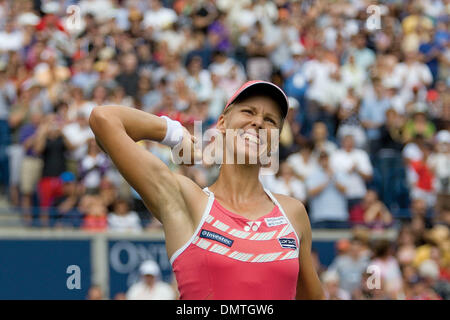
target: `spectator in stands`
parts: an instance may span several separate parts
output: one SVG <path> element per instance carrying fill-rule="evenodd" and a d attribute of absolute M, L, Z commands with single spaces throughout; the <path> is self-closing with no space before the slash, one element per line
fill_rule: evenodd
<path fill-rule="evenodd" d="M 365 225 L 369 227 L 377 230 L 381 230 L 385 228 L 390 227 L 393 221 L 393 218 L 387 207 L 378 199 L 378 195 L 375 190 L 368 190 L 361 205 L 363 209 L 363 217 Z"/>
<path fill-rule="evenodd" d="M 340 139 L 347 135 L 352 135 L 355 139 L 355 144 L 357 148 L 362 149 L 366 148 L 366 134 L 363 128 L 359 119 L 360 99 L 355 93 L 353 89 L 349 88 L 346 97 L 340 103 L 338 113 L 338 117 L 340 121 L 339 126 L 337 132 L 337 138 Z"/>
<path fill-rule="evenodd" d="M 307 138 L 303 135 L 301 131 L 302 127 L 299 118 L 301 114 L 299 101 L 295 98 L 291 97 L 288 97 L 289 109 L 282 129 L 280 133 L 280 139 L 279 154 L 280 160 L 285 160 L 288 156 L 297 151 L 298 147 L 299 146 L 303 145 L 307 142 Z"/>
<path fill-rule="evenodd" d="M 138 61 L 136 55 L 132 53 L 126 53 L 121 59 L 121 67 L 122 72 L 118 75 L 116 79 L 117 83 L 125 89 L 125 93 L 130 96 L 135 97 L 137 96 L 137 92 L 139 79 L 138 71 L 137 66 L 138 68 Z"/>
<path fill-rule="evenodd" d="M 41 222 L 44 226 L 48 224 L 48 214 L 47 210 L 54 199 L 62 194 L 62 184 L 59 176 L 66 170 L 66 161 L 65 152 L 74 148 L 61 132 L 62 127 L 62 123 L 57 121 L 55 114 L 48 114 L 38 129 L 34 143 L 34 151 L 42 157 L 44 163 L 41 176 L 38 187 L 39 199 L 39 205 L 45 211 L 41 213 Z"/>
<path fill-rule="evenodd" d="M 114 297 L 113 300 L 127 300 L 126 295 L 125 293 L 121 292 L 117 293 Z"/>
<path fill-rule="evenodd" d="M 87 154 L 81 159 L 78 170 L 80 179 L 86 193 L 93 194 L 97 194 L 99 191 L 100 185 L 102 178 L 106 172 L 110 165 L 108 160 L 105 154 L 101 152 L 94 138 L 92 138 L 87 141 L 88 147 Z"/>
<path fill-rule="evenodd" d="M 355 146 L 354 137 L 351 135 L 345 135 L 342 140 L 342 147 L 333 154 L 330 160 L 330 164 L 334 172 L 338 172 L 345 175 L 347 180 L 346 196 L 348 200 L 348 205 L 350 209 L 355 205 L 361 202 L 366 193 L 366 183 L 372 179 L 373 169 L 368 155 L 366 151 L 353 147 Z"/>
<path fill-rule="evenodd" d="M 84 104 L 84 107 L 78 110 L 76 114 L 74 119 L 66 124 L 63 129 L 63 133 L 64 135 L 74 148 L 68 155 L 67 163 L 71 170 L 79 175 L 79 163 L 86 155 L 88 148 L 88 143 L 89 139 L 94 137 L 93 133 L 89 126 L 88 121 L 88 116 L 91 109 L 91 106 Z M 70 107 L 68 111 L 68 117 L 69 115 Z"/>
<path fill-rule="evenodd" d="M 351 296 L 349 292 L 341 288 L 340 283 L 340 279 L 339 275 L 336 271 L 332 270 L 326 270 L 322 275 L 322 283 L 323 281 L 325 295 L 327 300 L 350 300 Z"/>
<path fill-rule="evenodd" d="M 312 133 L 312 138 L 314 145 L 314 149 L 313 154 L 316 159 L 321 152 L 325 152 L 329 155 L 332 155 L 337 149 L 336 144 L 329 139 L 329 133 L 325 123 L 321 122 L 317 122 L 313 124 Z"/>
<path fill-rule="evenodd" d="M 345 177 L 342 173 L 334 172 L 329 164 L 329 156 L 325 153 L 321 153 L 318 160 L 319 164 L 318 168 L 306 179 L 306 183 L 309 200 L 310 214 L 311 223 L 313 228 L 318 228 L 323 227 L 327 228 L 348 227 L 348 209 L 346 197 L 345 198 L 346 184 Z"/>
<path fill-rule="evenodd" d="M 446 130 L 442 130 L 437 133 L 435 138 L 437 143 L 435 150 L 429 157 L 427 163 L 429 167 L 432 171 L 436 179 L 437 187 L 437 193 L 439 194 L 450 195 L 450 132 Z"/>
<path fill-rule="evenodd" d="M 400 116 L 394 108 L 390 108 L 386 110 L 386 122 L 381 126 L 380 130 L 380 134 L 379 143 L 377 147 L 377 152 L 379 156 L 380 150 L 389 150 L 395 153 L 396 158 L 400 156 L 396 153 L 400 153 L 403 147 L 403 128 L 402 121 Z"/>
<path fill-rule="evenodd" d="M 10 188 L 9 190 L 11 201 L 13 206 L 19 206 L 19 189 L 20 171 L 24 155 L 23 147 L 19 140 L 20 129 L 28 122 L 30 121 L 31 109 L 31 102 L 36 92 L 33 87 L 33 83 L 29 81 L 23 85 L 18 95 L 18 100 L 11 108 L 8 121 L 11 133 L 11 143 L 8 148 L 9 164 L 10 168 L 9 173 L 10 178 L 9 183 Z"/>
<path fill-rule="evenodd" d="M 88 293 L 86 297 L 86 300 L 104 300 L 104 296 L 102 288 L 98 285 L 94 285 L 89 288 Z"/>
<path fill-rule="evenodd" d="M 105 231 L 108 225 L 107 220 L 107 209 L 101 198 L 98 196 L 89 196 L 91 197 L 84 196 L 81 201 L 82 201 L 82 211 L 84 218 L 83 217 L 82 229 L 88 231 Z"/>
<path fill-rule="evenodd" d="M 361 277 L 361 283 L 360 287 L 356 289 L 352 294 L 352 299 L 357 300 L 393 300 L 386 292 L 385 287 L 385 281 L 383 278 L 379 279 L 374 277 L 375 273 L 367 272 L 369 271 L 364 271 Z"/>
<path fill-rule="evenodd" d="M 408 170 L 409 168 L 410 176 L 409 176 L 411 187 L 411 192 L 410 194 L 412 199 L 421 199 L 425 200 L 426 204 L 430 208 L 434 206 L 436 201 L 435 184 L 435 178 L 430 166 L 428 162 L 429 157 L 432 151 L 432 145 L 428 143 L 424 143 L 420 145 L 420 150 L 422 154 L 422 159 L 414 161 L 410 161 Z"/>
<path fill-rule="evenodd" d="M 392 254 L 392 249 L 391 244 L 388 240 L 382 239 L 374 243 L 373 249 L 374 255 L 369 265 L 378 267 L 379 273 L 384 284 L 386 293 L 391 299 L 400 299 L 404 297 L 402 277 L 398 262 Z"/>
<path fill-rule="evenodd" d="M 8 79 L 4 68 L 0 70 L 0 194 L 3 196 L 8 194 L 9 178 L 9 163 L 7 153 L 7 149 L 10 142 L 10 136 L 8 120 L 9 116 L 10 108 L 11 103 L 14 101 L 16 93 L 13 82 Z"/>
<path fill-rule="evenodd" d="M 142 279 L 138 282 L 132 285 L 128 290 L 126 294 L 127 300 L 173 300 L 175 297 L 172 287 L 168 284 L 160 280 L 160 269 L 158 265 L 155 261 L 151 260 L 145 260 L 141 265 L 139 269 Z"/>
<path fill-rule="evenodd" d="M 366 130 L 370 152 L 372 152 L 376 146 L 377 142 L 380 138 L 380 129 L 385 121 L 386 110 L 390 107 L 390 102 L 387 96 L 385 87 L 382 84 L 380 79 L 374 77 L 372 80 L 372 87 L 367 94 L 363 98 L 359 114 L 362 125 Z"/>
<path fill-rule="evenodd" d="M 141 232 L 142 228 L 140 219 L 138 215 L 135 211 L 130 211 L 129 207 L 129 203 L 126 199 L 118 198 L 114 204 L 114 211 L 108 214 L 108 229 L 112 231 L 125 232 Z"/>
<path fill-rule="evenodd" d="M 23 211 L 25 224 L 29 226 L 32 222 L 32 205 L 33 203 L 32 198 L 35 191 L 42 172 L 43 163 L 41 158 L 37 156 L 33 149 L 34 141 L 39 125 L 43 118 L 43 115 L 39 110 L 31 114 L 30 122 L 24 125 L 21 129 L 19 135 L 20 135 L 19 140 L 23 147 L 25 156 L 22 162 L 20 181 L 20 191 L 22 195 L 21 204 Z"/>
<path fill-rule="evenodd" d="M 413 113 L 412 119 L 408 120 L 405 125 L 404 132 L 404 141 L 408 142 L 412 140 L 415 136 L 419 134 L 423 136 L 427 140 L 431 139 L 435 132 L 435 127 L 433 123 L 428 120 L 425 111 L 418 109 Z"/>
<path fill-rule="evenodd" d="M 271 191 L 290 196 L 295 198 L 303 202 L 307 201 L 306 200 L 306 189 L 303 181 L 297 178 L 291 166 L 287 162 L 283 162 L 280 164 L 280 168 L 276 176 L 275 183 L 271 187 Z"/>
<path fill-rule="evenodd" d="M 75 175 L 71 172 L 67 171 L 61 174 L 60 178 L 62 182 L 62 195 L 55 198 L 52 203 L 50 211 L 51 225 L 57 227 L 65 227 L 78 228 L 81 226 L 83 217 L 78 207 L 80 198 L 78 193 L 79 191 Z"/>
<path fill-rule="evenodd" d="M 349 248 L 345 254 L 337 256 L 327 270 L 334 270 L 338 275 L 340 280 L 339 283 L 339 287 L 349 293 L 354 292 L 359 286 L 361 282 L 361 276 L 366 269 L 368 265 L 369 261 L 367 256 L 363 254 L 361 241 L 356 238 L 351 239 Z"/>
<path fill-rule="evenodd" d="M 294 171 L 296 175 L 300 180 L 304 181 L 317 169 L 318 165 L 317 159 L 313 155 L 314 144 L 310 141 L 306 141 L 301 147 L 300 145 L 300 151 L 290 155 L 286 161 L 291 167 Z"/>
<path fill-rule="evenodd" d="M 428 297 L 424 299 L 433 299 L 442 300 L 440 299 L 449 300 L 450 298 L 450 283 L 444 279 L 441 278 L 439 264 L 435 261 L 430 259 L 424 261 L 419 265 L 418 269 L 418 273 L 425 283 L 426 287 L 428 287 Z"/>
<path fill-rule="evenodd" d="M 114 202 L 119 195 L 119 191 L 117 186 L 115 185 L 110 177 L 106 176 L 104 176 L 101 181 L 100 186 L 99 192 L 97 195 L 101 198 L 103 203 L 106 207 L 108 212 L 114 211 L 113 210 Z"/>

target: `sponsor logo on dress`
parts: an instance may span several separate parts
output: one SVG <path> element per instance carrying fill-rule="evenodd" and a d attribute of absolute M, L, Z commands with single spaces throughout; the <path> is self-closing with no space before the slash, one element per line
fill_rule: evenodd
<path fill-rule="evenodd" d="M 246 223 L 248 224 L 248 225 L 244 227 L 244 231 L 248 231 L 247 232 L 251 230 L 253 231 L 257 231 L 259 228 L 262 222 L 260 221 L 250 221 Z"/>
<path fill-rule="evenodd" d="M 264 219 L 267 226 L 269 227 L 273 227 L 281 225 L 287 224 L 287 219 L 283 216 L 277 216 L 279 217 L 266 218 Z"/>
<path fill-rule="evenodd" d="M 282 248 L 295 249 L 293 250 L 297 249 L 297 247 L 296 242 L 294 238 L 279 238 L 278 240 Z"/>
<path fill-rule="evenodd" d="M 203 229 L 202 228 L 200 235 L 201 238 L 204 238 L 216 241 L 221 243 L 229 247 L 231 247 L 234 241 L 226 237 L 214 232 Z"/>

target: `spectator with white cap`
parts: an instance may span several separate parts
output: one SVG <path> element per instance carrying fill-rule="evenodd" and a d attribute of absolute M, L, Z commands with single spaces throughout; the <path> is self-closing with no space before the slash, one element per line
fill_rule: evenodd
<path fill-rule="evenodd" d="M 141 265 L 139 269 L 142 279 L 138 282 L 132 285 L 128 290 L 126 294 L 127 300 L 172 300 L 175 298 L 175 294 L 171 286 L 164 282 L 159 279 L 160 275 L 160 269 L 158 265 L 155 261 L 151 260 L 145 260 Z"/>

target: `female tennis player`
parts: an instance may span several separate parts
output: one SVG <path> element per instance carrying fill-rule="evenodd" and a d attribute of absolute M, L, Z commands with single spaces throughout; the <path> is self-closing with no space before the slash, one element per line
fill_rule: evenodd
<path fill-rule="evenodd" d="M 234 146 L 224 145 L 224 150 L 235 150 L 233 156 L 244 153 L 247 163 L 239 164 L 225 157 L 217 181 L 204 190 L 187 177 L 173 173 L 161 160 L 135 143 L 140 140 L 147 139 L 157 141 L 172 147 L 180 145 L 191 149 L 195 140 L 179 122 L 131 108 L 118 106 L 101 106 L 94 108 L 89 120 L 92 129 L 101 148 L 108 153 L 122 175 L 141 196 L 146 206 L 162 224 L 165 234 L 167 251 L 177 281 L 181 299 L 212 299 L 216 300 L 237 299 L 283 300 L 290 299 L 324 299 L 324 294 L 311 258 L 311 232 L 309 219 L 302 203 L 291 197 L 272 193 L 262 187 L 258 176 L 262 165 L 259 160 L 255 165 L 248 162 L 252 153 L 266 149 L 270 150 L 270 129 L 281 130 L 288 108 L 287 98 L 281 89 L 272 83 L 263 81 L 248 81 L 229 100 L 215 127 L 224 136 L 229 132 L 242 132 L 232 139 Z M 268 129 L 267 139 L 262 139 L 259 135 L 260 129 Z M 245 146 L 239 149 L 235 145 Z"/>

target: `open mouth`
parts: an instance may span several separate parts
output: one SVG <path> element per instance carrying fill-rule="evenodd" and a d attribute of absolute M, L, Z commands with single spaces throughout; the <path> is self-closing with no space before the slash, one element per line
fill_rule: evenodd
<path fill-rule="evenodd" d="M 257 145 L 261 145 L 262 143 L 261 139 L 260 139 L 258 134 L 252 131 L 243 131 L 245 132 L 241 133 L 241 138 L 242 138 L 249 143 Z"/>

